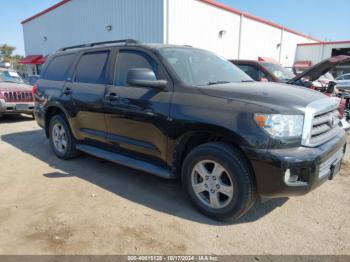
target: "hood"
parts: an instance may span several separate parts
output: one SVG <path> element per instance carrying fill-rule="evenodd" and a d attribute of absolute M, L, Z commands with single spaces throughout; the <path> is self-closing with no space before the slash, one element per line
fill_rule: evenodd
<path fill-rule="evenodd" d="M 0 82 L 0 91 L 24 91 L 29 92 L 27 91 L 32 91 L 32 86 L 26 84 L 22 84 L 9 82 Z"/>
<path fill-rule="evenodd" d="M 197 87 L 205 94 L 211 96 L 229 99 L 236 101 L 241 101 L 246 103 L 253 104 L 282 113 L 290 112 L 290 113 L 303 111 L 306 106 L 312 102 L 317 100 L 326 98 L 326 96 L 321 93 L 305 88 L 286 84 L 267 82 L 248 82 L 246 83 L 235 83 L 207 86 L 203 86 Z"/>
<path fill-rule="evenodd" d="M 309 78 L 310 83 L 311 82 L 315 81 L 328 72 L 333 68 L 342 63 L 349 62 L 350 62 L 350 56 L 340 55 L 341 56 L 337 56 L 326 59 L 317 64 L 304 72 L 298 75 L 294 78 L 288 81 L 287 83 L 290 84 L 294 84 L 299 81 L 303 78 Z"/>

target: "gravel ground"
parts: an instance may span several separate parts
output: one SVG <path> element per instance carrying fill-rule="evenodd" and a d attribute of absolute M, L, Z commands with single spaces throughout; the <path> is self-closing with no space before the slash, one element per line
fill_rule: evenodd
<path fill-rule="evenodd" d="M 350 254 L 350 158 L 348 153 L 340 175 L 309 194 L 301 197 L 276 199 L 263 203 L 258 203 L 250 212 L 237 222 L 229 224 L 218 223 L 199 214 L 191 205 L 178 182 L 165 180 L 85 155 L 71 161 L 61 161 L 52 154 L 43 131 L 29 118 L 7 118 L 0 119 L 0 254 L 246 254 Z"/>

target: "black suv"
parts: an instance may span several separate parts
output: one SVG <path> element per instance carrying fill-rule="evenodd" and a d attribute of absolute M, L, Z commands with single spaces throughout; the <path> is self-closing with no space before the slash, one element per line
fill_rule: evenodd
<path fill-rule="evenodd" d="M 63 48 L 49 58 L 34 89 L 36 103 L 35 108 L 36 120 L 45 130 L 54 152 L 59 158 L 68 159 L 75 157 L 80 151 L 165 178 L 181 178 L 185 189 L 199 210 L 209 216 L 219 220 L 234 219 L 244 214 L 254 203 L 258 196 L 271 197 L 302 195 L 312 190 L 338 173 L 346 147 L 346 134 L 339 126 L 338 102 L 319 93 L 299 87 L 274 83 L 258 83 L 228 61 L 210 52 L 186 46 L 143 44 L 133 40 L 97 43 Z"/>

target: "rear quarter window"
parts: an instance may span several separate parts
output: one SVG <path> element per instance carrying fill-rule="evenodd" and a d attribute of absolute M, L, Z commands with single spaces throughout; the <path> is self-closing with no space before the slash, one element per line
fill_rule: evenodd
<path fill-rule="evenodd" d="M 49 63 L 47 67 L 43 76 L 43 79 L 55 81 L 62 81 L 66 79 L 68 71 L 74 60 L 75 56 L 75 54 L 66 54 L 68 55 L 63 55 L 54 57 Z"/>

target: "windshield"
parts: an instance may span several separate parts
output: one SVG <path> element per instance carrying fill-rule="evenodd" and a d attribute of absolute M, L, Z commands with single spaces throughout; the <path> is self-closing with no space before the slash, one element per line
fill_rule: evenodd
<path fill-rule="evenodd" d="M 285 68 L 278 64 L 270 63 L 262 63 L 267 70 L 281 81 L 287 81 L 295 77 L 295 75 L 289 70 Z"/>
<path fill-rule="evenodd" d="M 176 73 L 179 78 L 186 84 L 196 86 L 221 84 L 235 82 L 240 82 L 253 81 L 251 78 L 237 67 L 225 59 L 218 56 L 208 51 L 190 48 L 178 48 L 167 47 L 158 49 L 160 54 L 170 65 Z"/>
<path fill-rule="evenodd" d="M 23 79 L 21 78 L 17 72 L 13 71 L 0 71 L 0 82 L 7 82 L 20 83 L 24 83 Z"/>

